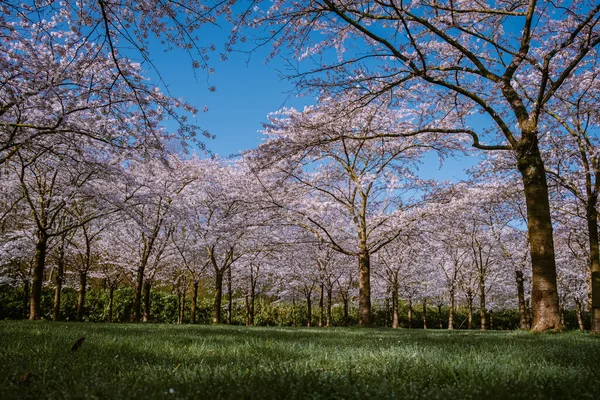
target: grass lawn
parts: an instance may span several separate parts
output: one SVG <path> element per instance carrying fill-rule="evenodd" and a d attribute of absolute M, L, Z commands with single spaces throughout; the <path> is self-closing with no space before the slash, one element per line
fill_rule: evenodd
<path fill-rule="evenodd" d="M 362 399 L 409 398 L 505 399 L 510 398 L 537 399 L 600 399 L 600 337 L 574 332 L 559 334 L 531 334 L 527 332 L 460 332 L 409 330 L 340 328 L 327 329 L 255 328 L 220 326 L 194 326 L 28 322 L 0 321 L 0 399 L 47 398 L 185 398 L 209 399 L 230 398 Z M 70 349 L 79 337 L 86 337 L 81 347 L 74 352 Z"/>

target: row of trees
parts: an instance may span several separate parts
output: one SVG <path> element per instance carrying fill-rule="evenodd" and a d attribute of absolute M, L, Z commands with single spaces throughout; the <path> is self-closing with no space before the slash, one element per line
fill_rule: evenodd
<path fill-rule="evenodd" d="M 482 3 L 478 1 L 356 2 L 279 2 L 249 7 L 238 14 L 234 5 L 166 2 L 3 2 L 2 35 L 1 137 L 3 265 L 11 273 L 31 264 L 31 319 L 39 318 L 39 300 L 49 256 L 56 259 L 58 297 L 69 251 L 77 254 L 82 289 L 90 272 L 101 265 L 113 271 L 133 267 L 134 321 L 142 318 L 142 294 L 164 279 L 165 264 L 187 265 L 199 275 L 198 265 L 211 269 L 215 279 L 215 322 L 219 322 L 222 279 L 252 255 L 262 260 L 248 270 L 265 273 L 270 262 L 283 272 L 303 256 L 306 265 L 317 263 L 309 251 L 297 251 L 299 244 L 324 246 L 339 256 L 358 260 L 360 324 L 370 324 L 371 300 L 378 288 L 371 283 L 378 262 L 394 274 L 392 259 L 410 248 L 406 264 L 420 265 L 419 277 L 444 276 L 449 304 L 454 301 L 462 266 L 474 266 L 477 296 L 483 311 L 488 303 L 487 287 L 502 258 L 514 274 L 520 308 L 525 311 L 527 278 L 531 281 L 532 328 L 538 331 L 560 328 L 560 309 L 577 283 L 586 282 L 593 330 L 600 330 L 600 258 L 597 228 L 598 46 L 600 42 L 600 6 L 591 1 Z M 310 66 L 296 77 L 300 85 L 319 92 L 319 104 L 301 111 L 290 109 L 274 114 L 265 128 L 266 142 L 235 164 L 166 155 L 202 130 L 187 123 L 186 113 L 196 113 L 195 108 L 159 91 L 144 78 L 142 66 L 121 54 L 133 50 L 150 67 L 147 31 L 188 50 L 195 66 L 204 66 L 208 57 L 194 33 L 205 23 L 213 23 L 220 14 L 235 24 L 228 48 L 245 41 L 244 31 L 263 32 L 276 50 Z M 471 189 L 424 181 L 415 174 L 415 165 L 426 151 L 437 151 L 442 158 L 469 146 L 491 152 L 475 172 Z M 440 226 L 441 217 L 462 198 L 468 212 Z M 161 126 L 165 118 L 178 120 L 180 129 L 173 135 Z M 522 190 L 500 200 L 488 198 L 516 185 Z M 455 266 L 429 275 L 426 271 L 449 262 Z M 443 231 L 458 228 L 439 248 Z M 519 266 L 531 262 L 531 274 Z M 582 262 L 586 274 L 575 273 Z M 506 281 L 513 273 L 497 273 Z M 530 251 L 517 250 L 525 242 Z"/>

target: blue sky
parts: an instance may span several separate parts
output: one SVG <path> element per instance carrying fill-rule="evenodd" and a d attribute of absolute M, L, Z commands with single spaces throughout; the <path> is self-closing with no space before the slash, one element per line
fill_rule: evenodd
<path fill-rule="evenodd" d="M 178 49 L 166 52 L 159 46 L 152 50 L 153 61 L 167 84 L 171 95 L 182 98 L 202 110 L 204 106 L 208 107 L 208 113 L 198 112 L 196 123 L 214 135 L 215 139 L 204 139 L 208 149 L 223 158 L 257 146 L 261 140 L 262 123 L 267 120 L 267 114 L 286 106 L 302 107 L 315 102 L 315 98 L 308 96 L 298 97 L 291 82 L 281 77 L 286 71 L 286 65 L 282 59 L 275 59 L 265 62 L 270 49 L 270 45 L 257 51 L 249 58 L 247 53 L 231 53 L 227 61 L 218 60 L 219 49 L 229 33 L 226 29 L 212 27 L 208 31 L 212 41 L 216 44 L 217 50 L 210 60 L 210 65 L 215 71 L 210 77 L 204 69 L 193 70 L 189 55 Z M 456 180 L 466 177 L 463 170 L 475 164 L 477 160 L 473 158 L 448 159 L 441 170 L 437 156 L 432 154 L 425 157 L 419 171 L 420 177 Z M 209 86 L 216 86 L 216 91 L 210 92 Z"/>

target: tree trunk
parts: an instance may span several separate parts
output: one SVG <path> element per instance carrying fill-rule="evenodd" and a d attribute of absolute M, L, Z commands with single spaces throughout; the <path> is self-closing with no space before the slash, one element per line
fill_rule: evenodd
<path fill-rule="evenodd" d="M 343 310 L 344 324 L 345 326 L 349 326 L 350 322 L 349 317 L 349 299 L 348 297 L 344 297 L 343 300 Z"/>
<path fill-rule="evenodd" d="M 27 318 L 29 314 L 30 310 L 29 311 L 30 291 L 30 283 L 28 278 L 24 280 L 23 295 L 23 307 L 22 314 L 23 318 Z"/>
<path fill-rule="evenodd" d="M 591 331 L 598 333 L 600 332 L 600 253 L 598 227 L 598 217 L 595 205 L 596 201 L 588 201 L 587 213 L 588 232 L 590 255 L 591 283 L 591 307 L 590 311 Z"/>
<path fill-rule="evenodd" d="M 576 308 L 576 312 L 579 329 L 580 331 L 584 331 L 585 330 L 582 316 L 582 305 L 580 300 L 579 299 L 575 299 Z"/>
<path fill-rule="evenodd" d="M 59 257 L 57 261 L 57 274 L 55 280 L 55 289 L 54 304 L 52 318 L 53 321 L 58 321 L 60 318 L 61 296 L 64 272 L 64 253 L 63 248 L 59 248 Z"/>
<path fill-rule="evenodd" d="M 528 313 L 526 303 L 525 301 L 524 282 L 523 272 L 518 270 L 514 273 L 516 274 L 516 278 L 518 294 L 519 309 L 520 319 L 520 329 L 524 330 L 529 329 Z"/>
<path fill-rule="evenodd" d="M 222 271 L 215 274 L 215 296 L 214 300 L 213 309 L 212 324 L 221 324 L 221 313 L 222 297 L 223 275 Z"/>
<path fill-rule="evenodd" d="M 132 322 L 140 322 L 141 318 L 141 311 L 142 297 L 144 282 L 144 277 L 145 263 L 137 271 L 136 280 L 136 284 L 134 290 L 133 309 Z"/>
<path fill-rule="evenodd" d="M 367 250 L 363 250 L 359 255 L 359 325 L 365 327 L 371 325 L 371 301 L 370 290 L 371 292 L 370 283 L 370 256 Z"/>
<path fill-rule="evenodd" d="M 231 267 L 230 265 L 227 271 L 227 281 L 228 299 L 228 303 L 226 320 L 226 324 L 230 325 L 232 322 L 232 306 L 233 302 L 232 295 L 232 274 Z"/>
<path fill-rule="evenodd" d="M 409 298 L 408 303 L 408 329 L 412 329 L 413 310 L 412 305 L 412 298 Z"/>
<path fill-rule="evenodd" d="M 319 309 L 319 314 L 318 325 L 319 327 L 323 327 L 324 321 L 324 284 L 322 283 L 320 284 Z"/>
<path fill-rule="evenodd" d="M 309 292 L 310 293 L 306 296 L 307 306 L 307 321 L 306 325 L 307 327 L 311 327 L 312 311 L 311 293 Z"/>
<path fill-rule="evenodd" d="M 517 167 L 522 176 L 527 210 L 527 218 L 531 260 L 532 264 L 532 300 L 533 316 L 532 330 L 538 332 L 552 329 L 556 330 L 560 329 L 560 317 L 553 236 L 548 190 L 545 169 L 539 150 L 537 139 L 537 132 L 528 132 L 523 129 L 521 142 L 517 150 Z"/>
<path fill-rule="evenodd" d="M 196 281 L 194 281 L 193 286 L 192 300 L 191 311 L 191 323 L 194 324 L 196 323 L 197 303 L 197 300 L 199 283 Z"/>
<path fill-rule="evenodd" d="M 448 330 L 453 330 L 454 328 L 454 323 L 453 325 L 454 318 L 455 298 L 455 292 L 453 288 L 449 291 L 449 309 L 448 326 Z"/>
<path fill-rule="evenodd" d="M 422 315 L 423 321 L 423 329 L 427 329 L 427 319 L 428 321 L 427 312 L 427 299 L 424 299 L 422 304 L 423 316 Z"/>
<path fill-rule="evenodd" d="M 80 287 L 78 295 L 77 312 L 77 320 L 82 321 L 84 317 L 84 310 L 85 300 L 87 281 L 87 272 L 79 272 Z"/>
<path fill-rule="evenodd" d="M 439 329 L 443 329 L 442 311 L 442 305 L 440 304 L 438 304 L 438 313 L 439 325 Z"/>
<path fill-rule="evenodd" d="M 108 322 L 111 323 L 113 322 L 113 313 L 114 293 L 114 288 L 111 286 L 109 289 L 109 311 Z"/>
<path fill-rule="evenodd" d="M 392 328 L 396 329 L 399 328 L 399 304 L 398 293 L 399 289 L 398 284 L 394 284 L 392 287 Z"/>
<path fill-rule="evenodd" d="M 467 302 L 468 322 L 468 330 L 472 329 L 473 323 L 473 296 L 470 292 L 467 295 Z"/>
<path fill-rule="evenodd" d="M 480 309 L 480 313 L 481 329 L 482 331 L 486 331 L 486 303 L 485 288 L 485 284 L 484 277 L 480 274 L 479 281 L 479 287 Z"/>
<path fill-rule="evenodd" d="M 327 290 L 327 302 L 326 323 L 326 327 L 331 327 L 332 325 L 332 289 L 330 286 Z"/>
<path fill-rule="evenodd" d="M 186 301 L 186 292 L 185 290 L 181 293 L 180 294 L 181 298 L 180 303 L 179 315 L 178 320 L 178 324 L 183 324 L 184 322 L 185 311 Z"/>
<path fill-rule="evenodd" d="M 491 309 L 489 312 L 489 324 L 490 330 L 491 330 L 495 329 L 493 327 L 493 312 Z"/>
<path fill-rule="evenodd" d="M 144 305 L 143 322 L 150 322 L 151 320 L 151 313 L 150 308 L 151 304 L 151 300 L 150 296 L 151 292 L 151 283 L 147 281 L 146 280 L 143 284 L 144 300 Z"/>
<path fill-rule="evenodd" d="M 30 301 L 30 309 L 29 320 L 37 320 L 41 318 L 41 301 L 42 285 L 44 277 L 45 262 L 47 247 L 48 236 L 43 232 L 38 231 L 36 235 L 37 239 L 35 257 L 35 263 L 33 273 L 32 285 Z"/>

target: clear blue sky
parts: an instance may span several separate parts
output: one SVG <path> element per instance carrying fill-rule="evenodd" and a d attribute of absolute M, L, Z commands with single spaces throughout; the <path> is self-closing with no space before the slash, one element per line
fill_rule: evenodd
<path fill-rule="evenodd" d="M 151 53 L 155 64 L 168 86 L 171 95 L 182 98 L 202 110 L 205 105 L 210 110 L 205 113 L 199 111 L 196 123 L 213 134 L 215 139 L 204 139 L 208 149 L 223 158 L 257 146 L 261 140 L 262 123 L 267 120 L 267 114 L 277 110 L 284 106 L 300 108 L 316 101 L 310 96 L 298 97 L 293 91 L 293 83 L 281 77 L 281 72 L 286 73 L 286 66 L 282 59 L 274 59 L 264 63 L 271 48 L 270 45 L 257 51 L 248 58 L 248 54 L 238 53 L 229 54 L 228 61 L 220 61 L 218 57 L 220 49 L 229 31 L 212 26 L 207 32 L 207 36 L 217 47 L 217 51 L 211 56 L 210 65 L 216 71 L 209 77 L 204 69 L 192 69 L 189 56 L 177 49 L 166 52 L 158 45 Z M 470 159 L 447 160 L 441 170 L 436 156 L 432 154 L 424 159 L 424 163 L 419 169 L 419 175 L 426 178 L 450 179 L 454 180 L 466 177 L 462 170 L 475 164 L 478 160 Z M 216 86 L 216 92 L 209 91 L 209 86 Z"/>

